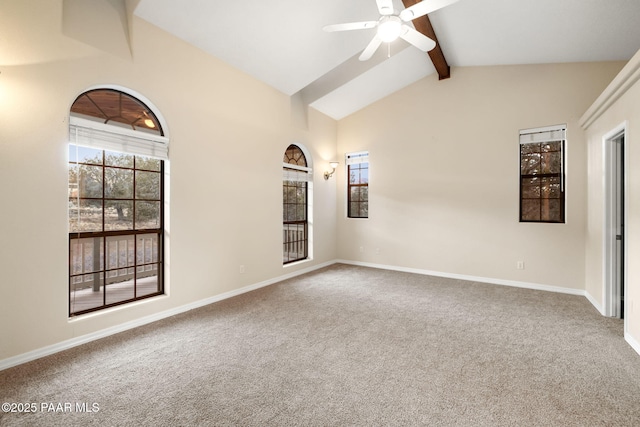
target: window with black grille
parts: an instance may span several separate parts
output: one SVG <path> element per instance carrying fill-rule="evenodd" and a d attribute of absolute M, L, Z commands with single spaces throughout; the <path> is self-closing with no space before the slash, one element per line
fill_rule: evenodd
<path fill-rule="evenodd" d="M 69 228 L 69 315 L 74 316 L 164 293 L 163 270 L 164 191 L 164 160 L 160 157 L 145 156 L 139 153 L 167 152 L 159 122 L 145 105 L 129 95 L 106 88 L 103 92 L 97 90 L 81 95 L 72 107 L 69 153 L 68 206 Z M 138 135 L 143 128 L 145 135 Z"/>
<path fill-rule="evenodd" d="M 562 125 L 543 128 L 524 130 L 520 132 L 520 222 L 534 222 L 565 223 L 565 199 L 564 152 L 566 140 L 566 127 Z"/>
<path fill-rule="evenodd" d="M 348 182 L 347 185 L 347 216 L 350 218 L 368 218 L 369 212 L 369 157 L 367 152 L 361 152 L 359 153 L 347 154 L 346 158 Z"/>
<path fill-rule="evenodd" d="M 311 170 L 308 166 L 307 160 L 301 148 L 296 145 L 290 145 L 285 152 L 283 162 L 283 264 L 307 259 L 309 255 L 309 241 L 308 204 L 309 182 L 311 178 Z"/>

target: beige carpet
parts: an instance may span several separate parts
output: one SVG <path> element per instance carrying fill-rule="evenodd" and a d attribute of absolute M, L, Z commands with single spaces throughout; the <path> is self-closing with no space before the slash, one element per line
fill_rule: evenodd
<path fill-rule="evenodd" d="M 0 413 L 0 426 L 209 426 L 414 426 L 640 426 L 640 358 L 622 338 L 623 321 L 603 317 L 582 297 L 342 265 L 334 266 L 0 372 L 0 402 L 36 403 L 36 413 Z"/>

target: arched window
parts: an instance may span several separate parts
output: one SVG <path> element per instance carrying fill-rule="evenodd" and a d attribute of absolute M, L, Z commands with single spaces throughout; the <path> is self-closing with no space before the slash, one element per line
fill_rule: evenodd
<path fill-rule="evenodd" d="M 292 144 L 285 150 L 283 162 L 283 265 L 309 258 L 309 184 L 312 180 L 312 171 L 308 164 L 306 156 L 300 147 Z"/>
<path fill-rule="evenodd" d="M 164 170 L 168 144 L 157 116 L 144 102 L 122 91 L 113 89 L 96 89 L 84 93 L 75 100 L 70 111 L 69 177 L 69 315 L 73 316 L 164 293 L 163 270 L 164 191 Z"/>

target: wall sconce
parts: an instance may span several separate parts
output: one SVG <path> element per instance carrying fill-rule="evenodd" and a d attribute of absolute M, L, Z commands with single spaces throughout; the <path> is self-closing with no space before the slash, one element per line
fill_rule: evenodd
<path fill-rule="evenodd" d="M 334 161 L 332 162 L 330 162 L 330 166 L 332 169 L 332 171 L 331 172 L 327 171 L 324 172 L 324 179 L 327 180 L 333 175 L 339 163 Z"/>

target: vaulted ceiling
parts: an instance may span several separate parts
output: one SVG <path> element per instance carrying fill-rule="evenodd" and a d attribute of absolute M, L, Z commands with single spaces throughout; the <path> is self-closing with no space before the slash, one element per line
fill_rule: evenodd
<path fill-rule="evenodd" d="M 377 20 L 379 16 L 376 0 L 246 0 L 241 2 L 216 0 L 140 0 L 134 12 L 139 17 L 169 32 L 288 95 L 300 97 L 303 102 L 336 119 L 342 118 L 426 76 L 439 77 L 429 56 L 400 39 L 388 45 L 384 44 L 369 61 L 361 62 L 358 57 L 374 35 L 375 29 L 328 33 L 321 30 L 327 24 Z M 451 78 L 455 78 L 455 67 L 518 64 L 627 60 L 640 49 L 640 0 L 459 0 L 460 1 L 428 15 L 447 63 L 453 68 Z M 402 0 L 393 0 L 394 9 L 400 11 L 405 8 Z"/>

